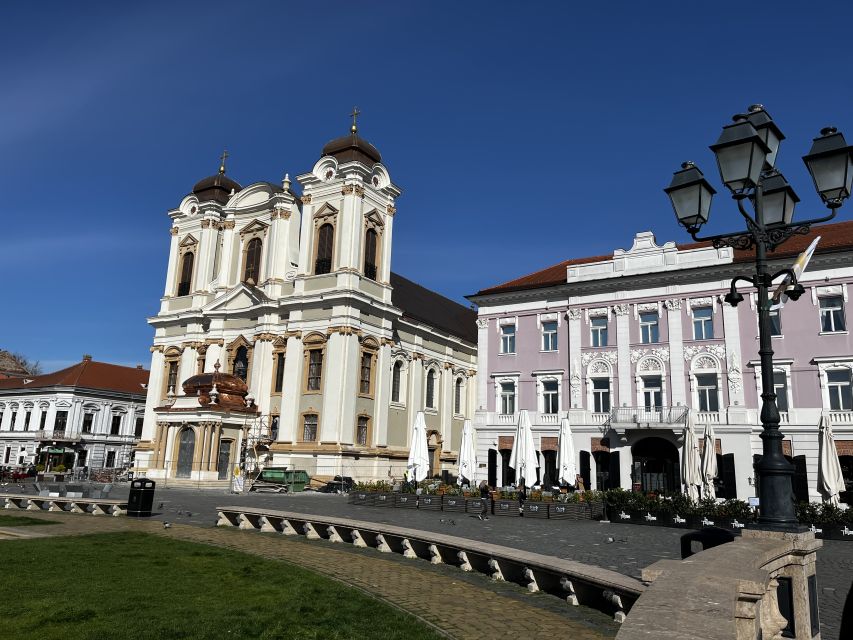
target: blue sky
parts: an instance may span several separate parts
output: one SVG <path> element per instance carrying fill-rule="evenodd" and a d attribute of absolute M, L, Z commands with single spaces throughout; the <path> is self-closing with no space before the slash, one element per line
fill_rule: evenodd
<path fill-rule="evenodd" d="M 651 228 L 660 240 L 689 240 L 677 227 L 662 189 L 683 160 L 692 159 L 718 184 L 709 146 L 733 114 L 761 101 L 786 133 L 778 164 L 802 197 L 801 215 L 821 212 L 801 159 L 820 127 L 833 123 L 853 140 L 850 30 L 853 11 L 843 3 L 778 3 L 765 7 L 745 3 L 631 2 L 326 2 L 321 3 L 49 3 L 16 3 L 5 8 L 0 27 L 0 271 L 5 274 L 0 312 L 0 348 L 19 351 L 53 369 L 78 360 L 86 352 L 101 360 L 147 365 L 153 333 L 144 320 L 156 312 L 163 288 L 169 241 L 167 212 L 203 177 L 214 172 L 223 147 L 230 151 L 229 174 L 243 184 L 309 171 L 325 142 L 347 132 L 352 105 L 361 108 L 360 133 L 379 148 L 395 182 L 404 189 L 395 221 L 393 270 L 455 299 L 567 258 L 628 247 L 635 232 Z M 739 222 L 732 203 L 718 193 L 709 231 L 726 231 Z"/>

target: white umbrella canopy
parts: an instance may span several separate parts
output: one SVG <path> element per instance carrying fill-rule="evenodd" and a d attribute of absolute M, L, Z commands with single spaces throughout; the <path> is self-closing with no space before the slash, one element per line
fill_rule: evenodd
<path fill-rule="evenodd" d="M 516 472 L 516 482 L 520 483 L 523 478 L 525 486 L 532 486 L 536 481 L 536 470 L 538 466 L 538 461 L 534 444 L 531 424 L 527 410 L 520 410 L 519 420 L 512 448 L 509 464 Z"/>
<path fill-rule="evenodd" d="M 474 474 L 477 468 L 473 429 L 470 420 L 466 419 L 463 424 L 459 453 L 459 475 L 457 479 L 457 484 L 462 485 L 464 477 L 470 485 L 474 483 Z"/>
<path fill-rule="evenodd" d="M 685 492 L 691 500 L 697 500 L 699 496 L 699 488 L 702 483 L 698 442 L 695 436 L 692 412 L 688 412 L 683 433 L 683 447 L 681 465 L 681 481 Z"/>
<path fill-rule="evenodd" d="M 840 501 L 840 492 L 845 491 L 845 484 L 834 440 L 831 423 L 827 415 L 822 415 L 820 426 L 818 473 L 818 489 L 826 503 L 838 505 Z"/>
<path fill-rule="evenodd" d="M 558 454 L 557 467 L 558 483 L 572 485 L 576 482 L 577 472 L 577 467 L 575 461 L 575 452 L 570 424 L 568 418 L 562 418 L 558 442 Z"/>
<path fill-rule="evenodd" d="M 714 481 L 718 476 L 718 471 L 714 431 L 712 424 L 706 424 L 704 435 L 704 450 L 702 462 L 702 469 L 703 487 L 702 492 L 704 498 L 716 498 Z"/>
<path fill-rule="evenodd" d="M 429 455 L 425 421 L 423 412 L 418 412 L 413 425 L 412 437 L 407 466 L 411 479 L 420 482 L 427 478 L 429 471 Z"/>

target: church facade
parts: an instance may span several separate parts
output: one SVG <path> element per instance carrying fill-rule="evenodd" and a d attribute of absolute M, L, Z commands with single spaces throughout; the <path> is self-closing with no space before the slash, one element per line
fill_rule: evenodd
<path fill-rule="evenodd" d="M 136 451 L 136 470 L 171 483 L 214 486 L 229 483 L 237 464 L 250 471 L 265 464 L 306 470 L 313 477 L 344 475 L 360 479 L 400 478 L 405 470 L 411 427 L 416 411 L 425 411 L 433 474 L 454 470 L 463 420 L 472 416 L 475 404 L 476 313 L 391 272 L 393 226 L 400 189 L 393 183 L 377 149 L 358 135 L 354 124 L 350 134 L 327 144 L 311 170 L 296 177 L 303 190 L 298 196 L 288 176 L 279 184 L 260 182 L 243 187 L 225 174 L 224 158 L 219 173 L 203 180 L 170 213 L 171 241 L 164 293 L 158 314 L 148 320 L 155 332 L 142 439 Z"/>

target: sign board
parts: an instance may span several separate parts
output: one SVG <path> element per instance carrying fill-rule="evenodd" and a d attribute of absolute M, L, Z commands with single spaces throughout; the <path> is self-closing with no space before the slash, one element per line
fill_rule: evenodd
<path fill-rule="evenodd" d="M 759 505 L 759 498 L 757 497 L 752 496 L 748 498 L 748 502 L 750 507 L 758 507 Z"/>

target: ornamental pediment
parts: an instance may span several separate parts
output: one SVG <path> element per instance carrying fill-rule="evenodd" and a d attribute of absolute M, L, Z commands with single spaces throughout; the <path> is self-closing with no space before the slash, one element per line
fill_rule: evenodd
<path fill-rule="evenodd" d="M 204 312 L 225 311 L 230 311 L 235 312 L 242 311 L 266 302 L 266 297 L 255 289 L 251 289 L 241 283 L 220 297 L 216 299 L 204 308 Z"/>

